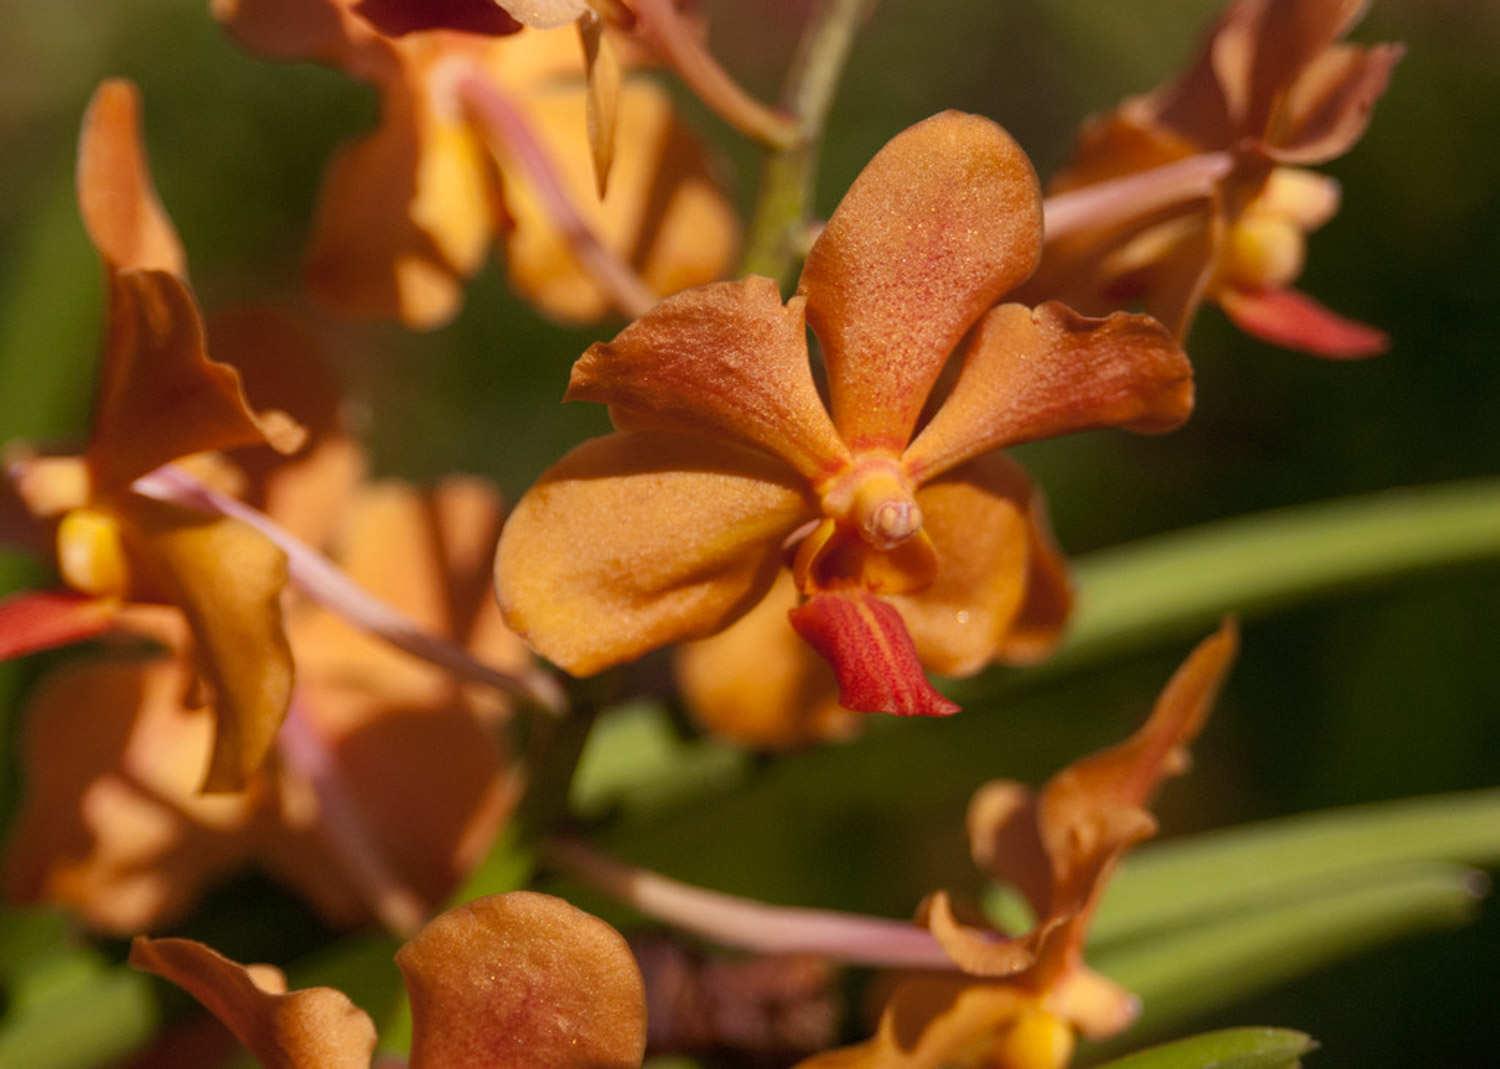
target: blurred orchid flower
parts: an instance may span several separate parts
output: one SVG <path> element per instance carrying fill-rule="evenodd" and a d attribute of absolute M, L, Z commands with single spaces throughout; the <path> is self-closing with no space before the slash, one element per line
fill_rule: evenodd
<path fill-rule="evenodd" d="M 1215 300 L 1240 328 L 1275 344 L 1338 360 L 1382 353 L 1389 342 L 1379 330 L 1340 317 L 1291 286 L 1303 268 L 1306 235 L 1336 214 L 1340 193 L 1336 181 L 1304 168 L 1343 156 L 1360 139 L 1404 49 L 1399 45 L 1352 46 L 1339 40 L 1365 12 L 1364 0 L 1236 0 L 1214 25 L 1198 57 L 1181 78 L 1086 123 L 1071 162 L 1052 180 L 1049 207 L 1072 199 L 1120 200 L 1101 220 L 1049 234 L 1042 266 L 1026 291 L 1034 298 L 1057 297 L 1096 313 L 1137 301 L 1184 338 L 1202 301 Z M 1141 195 L 1134 210 L 1124 192 L 1156 176 L 1164 178 L 1192 160 L 1223 156 L 1226 164 L 1212 180 L 1172 204 Z M 1104 198 L 1110 188 L 1121 190 L 1121 198 Z"/>
<path fill-rule="evenodd" d="M 279 760 L 233 797 L 195 795 L 197 773 L 211 745 L 212 728 L 194 702 L 179 659 L 172 656 L 102 657 L 73 661 L 45 678 L 31 700 L 23 754 L 24 794 L 4 862 L 7 898 L 65 905 L 98 929 L 124 935 L 157 928 L 181 918 L 214 880 L 256 863 L 308 898 L 331 923 L 343 926 L 376 916 L 394 929 L 412 931 L 480 859 L 521 793 L 521 772 L 495 723 L 510 714 L 510 703 L 491 687 L 466 686 L 450 674 L 388 645 L 305 598 L 287 607 L 287 631 L 298 674 L 292 711 L 279 737 Z M 479 479 L 450 479 L 426 494 L 399 483 L 360 484 L 362 460 L 348 439 L 329 434 L 307 461 L 272 467 L 260 481 L 258 496 L 276 521 L 330 552 L 352 578 L 434 634 L 455 641 L 488 663 L 525 669 L 527 651 L 503 624 L 488 590 L 488 560 L 502 517 L 498 494 Z M 169 619 L 159 634 L 170 650 L 182 641 Z"/>
<path fill-rule="evenodd" d="M 607 403 L 619 432 L 581 445 L 545 474 L 518 504 L 500 540 L 496 579 L 506 619 L 540 652 L 574 674 L 587 675 L 665 644 L 720 632 L 762 602 L 787 564 L 802 602 L 790 615 L 796 630 L 833 666 L 846 709 L 940 716 L 957 709 L 928 685 L 921 665 L 949 674 L 973 673 L 1007 648 L 1014 630 L 1038 653 L 1065 617 L 1070 596 L 1025 477 L 994 449 L 1101 425 L 1156 433 L 1176 427 L 1192 409 L 1191 368 L 1171 335 L 1148 317 L 1119 314 L 1094 321 L 1055 303 L 1031 308 L 995 302 L 1032 272 L 1041 248 L 1041 202 L 1031 163 L 1005 132 L 986 119 L 950 111 L 915 125 L 887 144 L 859 176 L 809 253 L 797 296 L 786 304 L 769 278 L 714 284 L 671 297 L 609 342 L 592 346 L 575 365 L 567 398 Z M 806 326 L 821 338 L 832 404 L 820 400 L 809 361 Z M 952 386 L 920 429 L 919 418 L 955 348 L 960 350 Z"/>
<path fill-rule="evenodd" d="M 640 1069 L 646 1043 L 646 1005 L 641 973 L 624 939 L 606 923 L 554 897 L 530 892 L 516 892 L 479 899 L 446 912 L 429 923 L 395 955 L 411 999 L 413 1035 L 409 1069 L 505 1069 L 540 1066 L 550 1069 Z M 373 1021 L 343 994 L 326 986 L 288 992 L 281 972 L 267 965 L 241 966 L 194 940 L 137 938 L 131 950 L 131 963 L 185 988 L 226 1025 L 263 1065 L 293 1069 L 370 1069 L 377 1039 Z"/>
<path fill-rule="evenodd" d="M 972 800 L 967 823 L 974 862 L 992 878 L 1016 886 L 1030 903 L 1037 921 L 1028 936 L 1013 938 L 959 922 L 946 893 L 933 896 L 924 906 L 925 922 L 964 975 L 929 973 L 901 981 L 885 1006 L 876 1036 L 863 1044 L 811 1058 L 800 1069 L 1062 1069 L 1071 1059 L 1077 1031 L 1093 1039 L 1115 1035 L 1133 1021 L 1138 1005 L 1130 994 L 1084 965 L 1083 952 L 1089 921 L 1115 864 L 1129 849 L 1155 834 L 1156 825 L 1146 806 L 1163 779 L 1186 770 L 1188 746 L 1200 731 L 1237 650 L 1237 634 L 1228 623 L 1193 652 L 1168 683 L 1147 722 L 1123 744 L 1081 759 L 1052 778 L 1037 796 L 1013 781 L 996 781 L 982 787 Z"/>
<path fill-rule="evenodd" d="M 73 594 L 23 595 L 0 605 L 0 656 L 12 656 L 100 633 L 120 621 L 125 603 L 171 604 L 182 611 L 188 623 L 199 679 L 208 688 L 216 719 L 204 790 L 239 790 L 266 756 L 286 710 L 292 684 L 292 660 L 282 628 L 280 594 L 287 578 L 284 555 L 260 534 L 237 521 L 202 515 L 132 493 L 132 482 L 163 464 L 220 449 L 265 444 L 280 452 L 293 452 L 305 438 L 303 429 L 282 413 L 252 411 L 235 368 L 209 358 L 204 326 L 187 279 L 181 244 L 152 187 L 140 138 L 138 93 L 131 83 L 110 80 L 96 90 L 85 117 L 79 150 L 78 193 L 86 230 L 104 262 L 108 292 L 107 327 L 91 436 L 82 457 L 44 457 L 12 445 L 7 466 L 12 492 L 43 542 L 50 535 L 59 573 Z"/>
<path fill-rule="evenodd" d="M 418 6 L 345 0 L 216 0 L 213 11 L 234 37 L 251 50 L 276 59 L 309 59 L 375 85 L 382 101 L 379 130 L 341 149 L 326 174 L 307 260 L 308 281 L 315 294 L 337 309 L 431 329 L 450 320 L 461 303 L 463 283 L 480 269 L 494 240 L 502 241 L 512 288 L 547 314 L 564 321 L 589 322 L 617 309 L 635 315 L 664 294 L 716 278 L 727 266 L 738 242 L 739 223 L 712 179 L 703 146 L 677 122 L 668 95 L 647 79 L 622 73 L 635 56 L 616 55 L 603 26 L 591 21 L 582 49 L 572 27 L 496 36 L 396 22 L 391 12 Z M 608 198 L 601 201 L 591 156 L 605 164 L 612 176 Z M 582 137 L 591 117 L 595 137 Z"/>

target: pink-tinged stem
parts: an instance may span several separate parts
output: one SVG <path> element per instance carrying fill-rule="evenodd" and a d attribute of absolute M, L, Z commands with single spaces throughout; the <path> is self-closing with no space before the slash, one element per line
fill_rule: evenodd
<path fill-rule="evenodd" d="M 704 46 L 698 32 L 678 11 L 673 0 L 631 0 L 630 6 L 637 18 L 637 31 L 660 57 L 704 103 L 734 128 L 772 149 L 784 150 L 793 147 L 803 136 L 797 120 L 770 108 L 754 98 L 729 76 Z"/>
<path fill-rule="evenodd" d="M 1111 226 L 1135 218 L 1139 218 L 1173 204 L 1208 196 L 1217 182 L 1228 174 L 1233 166 L 1233 156 L 1227 152 L 1211 152 L 1190 157 L 1143 172 L 1100 182 L 1049 197 L 1044 202 L 1044 234 L 1047 242 L 1060 239 L 1080 230 Z"/>
<path fill-rule="evenodd" d="M 426 919 L 426 908 L 420 898 L 404 884 L 389 867 L 347 787 L 336 759 L 303 710 L 301 702 L 294 697 L 277 737 L 278 749 L 288 768 L 311 787 L 319 805 L 319 828 L 338 856 L 351 880 L 376 917 L 395 935 L 410 938 Z"/>
<path fill-rule="evenodd" d="M 504 91 L 482 76 L 470 74 L 459 82 L 459 91 L 470 112 L 494 143 L 523 170 L 543 206 L 576 258 L 620 312 L 635 319 L 656 305 L 657 297 L 625 260 L 608 248 L 578 210 L 552 160 L 534 134 L 530 122 Z"/>
<path fill-rule="evenodd" d="M 516 676 L 479 661 L 457 644 L 425 631 L 411 619 L 363 590 L 323 555 L 300 540 L 259 510 L 205 485 L 183 471 L 168 465 L 136 480 L 132 488 L 143 495 L 239 520 L 259 531 L 286 553 L 291 580 L 314 600 L 357 627 L 379 637 L 407 653 L 441 667 L 461 679 L 485 684 L 520 698 L 556 715 L 566 711 L 567 699 L 554 679 L 539 670 Z"/>
<path fill-rule="evenodd" d="M 544 848 L 544 858 L 555 867 L 647 916 L 722 945 L 768 954 L 809 954 L 849 964 L 880 967 L 950 970 L 957 968 L 933 936 L 917 924 L 841 912 L 774 906 L 696 887 L 605 857 L 577 840 L 551 840 Z"/>

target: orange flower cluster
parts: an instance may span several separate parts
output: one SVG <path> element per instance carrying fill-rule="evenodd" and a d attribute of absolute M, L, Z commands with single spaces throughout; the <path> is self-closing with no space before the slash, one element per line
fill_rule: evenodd
<path fill-rule="evenodd" d="M 1002 449 L 1091 429 L 1168 433 L 1192 414 L 1193 372 L 1182 346 L 1200 303 L 1213 299 L 1246 331 L 1333 358 L 1381 350 L 1383 334 L 1340 318 L 1293 289 L 1308 234 L 1337 210 L 1338 187 L 1304 167 L 1344 154 L 1362 134 L 1401 49 L 1340 44 L 1365 7 L 1356 0 L 1235 0 L 1183 77 L 1091 121 L 1047 201 L 1026 153 L 990 119 L 946 111 L 900 132 L 874 155 L 810 245 L 792 297 L 764 276 L 724 280 L 741 231 L 705 151 L 643 68 L 660 62 L 736 128 L 782 151 L 803 151 L 801 126 L 746 96 L 708 56 L 695 19 L 667 0 L 212 0 L 213 15 L 252 52 L 333 66 L 379 91 L 379 128 L 340 150 L 327 170 L 307 257 L 307 286 L 333 308 L 429 329 L 448 321 L 496 242 L 516 293 L 547 316 L 583 323 L 624 311 L 634 320 L 576 360 L 565 397 L 607 405 L 615 432 L 577 445 L 504 515 L 498 492 L 482 479 L 448 478 L 429 491 L 373 480 L 306 330 L 274 312 L 242 310 L 209 335 L 145 162 L 136 89 L 118 80 L 100 86 L 85 116 L 77 166 L 80 210 L 105 269 L 109 303 L 92 432 L 79 456 L 7 449 L 0 532 L 48 555 L 65 589 L 0 601 L 0 658 L 104 635 L 110 647 L 46 675 L 27 707 L 24 800 L 2 866 L 9 899 L 63 904 L 97 930 L 129 935 L 177 923 L 217 878 L 255 864 L 303 895 L 334 925 L 375 920 L 411 939 L 396 956 L 412 1002 L 412 1068 L 640 1066 L 647 1042 L 642 971 L 618 932 L 556 898 L 519 891 L 436 912 L 483 855 L 520 802 L 550 732 L 516 731 L 524 704 L 563 713 L 562 689 L 532 655 L 585 677 L 675 645 L 678 689 L 704 728 L 753 747 L 789 748 L 850 734 L 863 712 L 942 717 L 959 711 L 928 679 L 1043 659 L 1061 640 L 1076 597 L 1038 490 Z M 899 942 L 904 962 L 947 967 L 898 982 L 868 1043 L 811 1057 L 805 1067 L 1063 1069 L 1079 1036 L 1112 1036 L 1133 1019 L 1133 998 L 1083 964 L 1088 923 L 1118 859 L 1157 828 L 1146 806 L 1163 779 L 1182 770 L 1238 645 L 1227 624 L 1173 676 L 1147 723 L 1121 745 L 1073 763 L 1035 795 L 1008 780 L 983 787 L 969 810 L 970 850 L 985 875 L 1022 891 L 1037 919 L 1021 936 L 966 923 L 943 892 L 924 903 L 919 924 L 757 914 L 826 949 L 852 931 Z M 276 969 L 241 966 L 190 940 L 140 938 L 131 962 L 187 988 L 267 1066 L 369 1066 L 377 1042 L 372 1020 L 327 987 L 291 992 Z M 718 897 L 690 905 L 699 935 L 736 928 Z M 251 407 L 244 383 L 297 415 Z"/>

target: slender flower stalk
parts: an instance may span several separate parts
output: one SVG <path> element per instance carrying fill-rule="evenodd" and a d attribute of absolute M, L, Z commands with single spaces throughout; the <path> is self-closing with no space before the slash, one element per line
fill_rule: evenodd
<path fill-rule="evenodd" d="M 278 750 L 289 768 L 311 787 L 319 806 L 319 828 L 372 912 L 393 934 L 406 938 L 414 934 L 426 919 L 426 911 L 418 895 L 400 881 L 383 857 L 342 778 L 337 761 L 294 696 L 277 738 Z"/>
<path fill-rule="evenodd" d="M 637 21 L 637 31 L 702 101 L 738 131 L 774 149 L 787 149 L 803 140 L 804 132 L 796 118 L 781 114 L 756 100 L 728 75 L 704 46 L 698 33 L 678 12 L 673 0 L 632 0 L 631 6 Z"/>
<path fill-rule="evenodd" d="M 818 160 L 825 123 L 857 31 L 873 10 L 876 0 L 823 0 L 808 24 L 790 68 L 783 93 L 784 107 L 800 121 L 802 136 L 795 142 L 772 152 L 766 160 L 754 217 L 748 239 L 742 274 L 762 274 L 784 284 L 792 266 L 805 247 Z"/>
<path fill-rule="evenodd" d="M 874 967 L 954 970 L 956 965 L 926 928 L 906 922 L 836 911 L 776 906 L 702 889 L 605 857 L 577 839 L 554 839 L 545 844 L 543 858 L 556 868 L 649 917 L 720 944 L 759 953 L 804 954 L 830 958 L 848 964 Z"/>
<path fill-rule="evenodd" d="M 567 708 L 567 699 L 553 677 L 535 670 L 519 675 L 505 672 L 479 661 L 456 644 L 425 631 L 412 620 L 360 588 L 322 554 L 299 539 L 259 510 L 210 488 L 177 467 L 166 466 L 136 480 L 132 489 L 145 496 L 236 519 L 256 529 L 286 554 L 291 580 L 314 600 L 361 629 L 379 637 L 403 651 L 441 667 L 461 679 L 485 684 L 531 703 L 552 714 L 561 715 Z"/>
<path fill-rule="evenodd" d="M 1159 209 L 1211 195 L 1216 183 L 1230 173 L 1234 165 L 1233 155 L 1225 150 L 1204 153 L 1163 165 L 1147 171 L 1097 183 L 1048 197 L 1044 201 L 1044 241 L 1051 242 L 1086 229 L 1113 226 L 1132 218 L 1146 217 Z"/>
<path fill-rule="evenodd" d="M 489 80 L 473 74 L 462 79 L 458 89 L 469 111 L 498 148 L 510 156 L 525 173 L 557 230 L 564 236 L 571 251 L 620 312 L 634 319 L 656 305 L 657 297 L 630 265 L 608 248 L 579 212 L 565 189 L 562 178 L 534 134 L 525 115 L 506 94 Z"/>

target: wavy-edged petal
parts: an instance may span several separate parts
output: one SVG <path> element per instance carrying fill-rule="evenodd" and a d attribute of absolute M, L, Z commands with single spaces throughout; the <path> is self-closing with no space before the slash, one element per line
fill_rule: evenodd
<path fill-rule="evenodd" d="M 903 457 L 907 471 L 920 482 L 972 458 L 1001 447 L 1098 427 L 1118 427 L 1140 433 L 1161 433 L 1179 426 L 1191 412 L 1193 397 L 1192 367 L 1177 342 L 1159 323 L 1147 316 L 1118 313 L 1099 319 L 1082 316 L 1058 302 L 1049 302 L 1033 310 L 1014 304 L 1001 305 L 984 317 L 967 351 L 954 390 Z"/>
<path fill-rule="evenodd" d="M 294 452 L 306 438 L 303 429 L 286 414 L 275 411 L 257 413 L 250 408 L 237 370 L 209 358 L 203 323 L 187 284 L 165 271 L 126 271 L 112 277 L 108 333 L 87 458 L 96 491 L 122 490 L 136 478 L 163 464 L 196 453 L 267 443 L 279 452 Z"/>
<path fill-rule="evenodd" d="M 601 201 L 597 194 L 594 165 L 587 140 L 579 135 L 587 123 L 587 88 L 580 82 L 567 82 L 516 94 L 516 102 L 526 115 L 578 211 L 605 247 L 629 264 L 654 293 L 665 295 L 712 281 L 727 272 L 739 243 L 740 223 L 714 179 L 704 145 L 677 117 L 666 92 L 645 78 L 627 77 L 619 91 L 615 155 L 611 164 L 609 196 Z M 547 314 L 564 322 L 593 322 L 611 312 L 610 299 L 574 255 L 568 241 L 519 167 L 506 165 L 502 193 L 510 224 L 503 236 L 507 271 L 512 288 Z"/>
<path fill-rule="evenodd" d="M 1252 290 L 1226 287 L 1217 294 L 1217 301 L 1226 314 L 1242 330 L 1269 343 L 1334 360 L 1362 359 L 1378 355 L 1390 349 L 1390 337 L 1379 329 L 1339 315 L 1306 294 L 1291 288 Z"/>
<path fill-rule="evenodd" d="M 862 718 L 838 705 L 838 688 L 831 670 L 799 637 L 788 620 L 788 613 L 797 606 L 798 593 L 790 572 L 782 570 L 770 591 L 746 614 L 718 634 L 680 647 L 675 658 L 676 677 L 689 712 L 698 724 L 717 735 L 743 745 L 770 750 L 784 750 L 848 736 L 857 730 Z"/>
<path fill-rule="evenodd" d="M 557 898 L 530 892 L 515 892 L 471 901 L 436 918 L 396 954 L 411 997 L 413 1029 L 410 1069 L 527 1069 L 536 1065 L 554 1069 L 638 1069 L 645 1052 L 645 991 L 639 969 L 624 939 L 611 926 Z"/>
<path fill-rule="evenodd" d="M 1334 46 L 1315 59 L 1293 85 L 1281 107 L 1277 129 L 1265 147 L 1266 154 L 1280 162 L 1296 164 L 1324 163 L 1346 153 L 1363 135 L 1372 118 L 1374 106 L 1388 86 L 1391 75 L 1406 51 L 1402 45 L 1388 44 L 1364 48 L 1352 46 Z"/>
<path fill-rule="evenodd" d="M 807 298 L 807 318 L 822 343 L 828 368 L 834 420 L 847 443 L 855 449 L 904 447 L 932 386 L 953 348 L 983 312 L 1035 270 L 1041 247 L 1041 198 L 1030 160 L 1003 129 L 985 118 L 947 111 L 912 126 L 886 144 L 857 177 L 808 255 L 799 289 Z"/>
<path fill-rule="evenodd" d="M 663 432 L 624 432 L 583 443 L 547 472 L 520 501 L 503 530 L 497 555 L 497 586 L 506 621 L 539 652 L 577 676 L 590 674 L 668 643 L 713 633 L 746 612 L 769 588 L 780 565 L 779 542 L 812 514 L 795 473 L 770 458 L 714 439 Z"/>
<path fill-rule="evenodd" d="M 150 174 L 141 137 L 140 94 L 134 83 L 121 79 L 109 79 L 96 88 L 85 113 L 78 150 L 77 189 L 80 208 L 89 237 L 110 270 L 156 269 L 184 279 L 186 274 L 185 256 L 178 236 L 159 199 Z"/>
<path fill-rule="evenodd" d="M 343 994 L 325 986 L 287 993 L 283 976 L 269 966 L 241 966 L 203 944 L 186 939 L 151 939 L 137 937 L 131 947 L 130 964 L 168 980 L 187 990 L 234 1033 L 267 1069 L 368 1069 L 377 1038 L 373 1022 Z"/>
<path fill-rule="evenodd" d="M 293 679 L 291 652 L 282 625 L 280 596 L 288 575 L 285 555 L 256 531 L 235 520 L 208 516 L 144 498 L 133 498 L 121 506 L 136 557 L 145 570 L 145 587 L 184 611 L 194 636 L 197 660 L 211 691 L 218 728 L 203 790 L 212 792 L 240 790 L 267 756 L 289 703 Z"/>
<path fill-rule="evenodd" d="M 493 163 L 460 114 L 446 114 L 424 84 L 424 69 L 414 61 L 405 61 L 382 86 L 380 126 L 374 133 L 342 147 L 329 164 L 322 186 L 305 270 L 314 295 L 338 310 L 357 315 L 396 318 L 409 327 L 426 330 L 446 323 L 460 306 L 463 285 L 482 263 L 497 229 Z"/>
<path fill-rule="evenodd" d="M 936 691 L 928 681 L 902 617 L 893 605 L 861 588 L 852 588 L 816 593 L 789 614 L 793 628 L 830 664 L 838 683 L 840 705 L 861 712 L 882 712 L 902 716 L 948 716 L 958 712 L 960 707 Z"/>
<path fill-rule="evenodd" d="M 784 305 L 773 280 L 753 276 L 742 281 L 713 283 L 669 297 L 610 341 L 593 344 L 574 365 L 566 399 L 602 402 L 616 410 L 618 423 L 634 428 L 655 427 L 729 436 L 778 456 L 814 482 L 848 462 L 848 454 L 821 402 L 811 374 L 801 302 Z"/>

